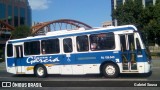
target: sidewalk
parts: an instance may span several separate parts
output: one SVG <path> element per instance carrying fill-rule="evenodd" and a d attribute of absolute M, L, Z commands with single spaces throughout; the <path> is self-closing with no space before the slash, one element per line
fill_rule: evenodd
<path fill-rule="evenodd" d="M 6 69 L 5 62 L 0 62 L 0 70 L 5 70 Z"/>
<path fill-rule="evenodd" d="M 160 60 L 160 57 L 156 56 L 152 56 L 152 60 Z"/>

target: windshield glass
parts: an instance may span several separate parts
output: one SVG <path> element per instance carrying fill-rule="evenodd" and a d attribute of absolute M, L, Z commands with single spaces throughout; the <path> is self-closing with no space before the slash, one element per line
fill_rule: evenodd
<path fill-rule="evenodd" d="M 150 61 L 151 59 L 151 54 L 149 48 L 148 39 L 147 35 L 143 32 L 144 33 L 140 32 L 139 33 L 143 43 L 144 48 L 146 49 L 145 52 L 146 56 Z"/>

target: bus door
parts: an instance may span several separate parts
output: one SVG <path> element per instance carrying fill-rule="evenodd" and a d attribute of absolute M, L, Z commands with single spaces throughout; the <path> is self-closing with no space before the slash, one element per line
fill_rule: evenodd
<path fill-rule="evenodd" d="M 23 50 L 22 45 L 16 45 L 14 46 L 15 48 L 15 62 L 16 70 L 17 74 L 22 74 L 23 72 L 22 64 L 23 54 Z"/>
<path fill-rule="evenodd" d="M 73 48 L 73 43 L 72 38 L 68 37 L 70 38 L 64 38 L 63 41 L 63 53 L 64 51 L 63 58 L 63 65 L 61 71 L 62 74 L 73 74 L 72 71 L 72 63 L 74 59 L 73 54 L 72 56 Z"/>
<path fill-rule="evenodd" d="M 134 33 L 130 34 L 124 34 L 120 35 L 120 39 L 121 49 L 122 55 L 121 53 L 122 64 L 122 68 L 123 70 L 121 71 L 126 72 L 124 71 L 129 72 L 127 71 L 131 72 L 133 71 L 133 72 L 137 70 L 137 53 L 135 49 L 135 40 Z"/>

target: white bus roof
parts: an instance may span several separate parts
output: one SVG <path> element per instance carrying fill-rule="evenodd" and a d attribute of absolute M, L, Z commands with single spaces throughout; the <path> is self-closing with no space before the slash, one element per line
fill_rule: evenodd
<path fill-rule="evenodd" d="M 103 28 L 105 27 L 100 28 L 96 28 L 88 29 L 82 28 L 75 30 L 64 30 L 49 32 L 45 34 L 47 35 L 36 36 L 32 37 L 32 36 L 30 37 L 18 39 L 9 40 L 8 42 L 11 43 L 20 42 L 31 41 L 36 39 L 36 40 L 45 38 L 54 37 L 62 37 L 67 36 L 65 37 L 70 36 L 77 34 L 75 35 L 84 34 L 95 32 L 103 32 L 101 31 L 110 32 L 118 31 L 129 30 L 133 30 L 137 31 L 137 28 L 133 25 L 125 25 L 123 26 L 111 26 L 107 27 Z"/>

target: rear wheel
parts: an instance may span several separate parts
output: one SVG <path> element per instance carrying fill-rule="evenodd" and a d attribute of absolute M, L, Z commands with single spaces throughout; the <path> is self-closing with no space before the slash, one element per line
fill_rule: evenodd
<path fill-rule="evenodd" d="M 109 63 L 108 63 L 104 65 L 102 69 L 102 72 L 104 76 L 109 78 L 113 78 L 117 77 L 119 73 L 119 69 L 118 68 L 115 64 Z"/>
<path fill-rule="evenodd" d="M 35 68 L 34 72 L 36 76 L 42 78 L 42 77 L 46 77 L 47 75 L 47 71 L 45 66 L 41 65 L 37 65 Z"/>

